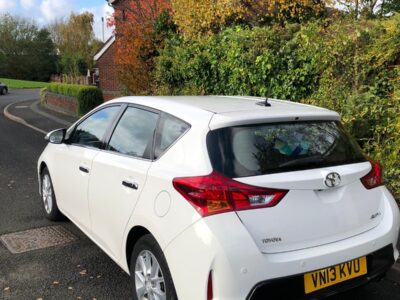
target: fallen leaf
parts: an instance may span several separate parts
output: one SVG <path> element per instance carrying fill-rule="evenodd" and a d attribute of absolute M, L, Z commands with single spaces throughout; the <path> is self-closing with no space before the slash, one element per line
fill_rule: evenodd
<path fill-rule="evenodd" d="M 6 287 L 5 289 L 4 287 L 4 291 L 9 291 L 10 289 L 10 287 Z"/>
<path fill-rule="evenodd" d="M 69 288 L 68 286 L 68 290 L 73 290 L 73 287 L 70 286 Z"/>
<path fill-rule="evenodd" d="M 59 281 L 53 281 L 53 285 L 58 285 L 59 283 Z"/>
<path fill-rule="evenodd" d="M 81 275 L 86 275 L 87 274 L 87 270 L 83 270 L 78 273 Z"/>

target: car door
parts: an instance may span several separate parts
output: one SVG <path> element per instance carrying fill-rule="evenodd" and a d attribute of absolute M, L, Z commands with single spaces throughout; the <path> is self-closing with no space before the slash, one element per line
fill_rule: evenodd
<path fill-rule="evenodd" d="M 103 141 L 109 128 L 115 119 L 120 109 L 121 105 L 114 105 L 98 110 L 89 116 L 76 126 L 66 144 L 61 144 L 55 155 L 55 161 L 56 161 L 52 175 L 57 199 L 60 209 L 65 214 L 84 230 L 90 230 L 90 221 L 87 194 L 89 181 L 93 158 L 99 153 L 99 149 L 103 146 Z"/>
<path fill-rule="evenodd" d="M 131 106 L 126 109 L 110 138 L 109 143 L 105 151 L 100 151 L 93 161 L 91 177 L 89 188 L 89 204 L 94 236 L 99 243 L 114 259 L 118 259 L 125 227 L 132 213 L 145 184 L 148 170 L 151 164 L 155 132 L 158 124 L 159 114 L 154 111 Z"/>

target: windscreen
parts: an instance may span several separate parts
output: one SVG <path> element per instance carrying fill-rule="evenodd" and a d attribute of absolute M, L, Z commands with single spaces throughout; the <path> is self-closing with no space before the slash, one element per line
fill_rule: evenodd
<path fill-rule="evenodd" d="M 345 131 L 340 122 L 332 121 L 308 121 L 302 122 L 263 124 L 241 126 L 224 128 L 212 131 L 208 134 L 207 145 L 212 165 L 215 170 L 229 177 L 233 178 L 253 176 L 301 170 L 357 163 L 366 161 L 357 143 Z"/>

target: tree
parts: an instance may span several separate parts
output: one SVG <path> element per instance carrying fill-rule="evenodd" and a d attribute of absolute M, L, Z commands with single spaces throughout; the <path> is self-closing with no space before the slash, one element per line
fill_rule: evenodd
<path fill-rule="evenodd" d="M 67 21 L 57 20 L 52 23 L 48 26 L 48 29 L 54 42 L 57 46 L 61 59 L 62 72 L 69 75 L 77 76 L 86 74 L 87 69 L 93 67 L 93 57 L 96 52 L 101 46 L 101 42 L 96 39 L 93 31 L 94 17 L 90 12 L 85 12 L 80 14 L 71 14 Z"/>
<path fill-rule="evenodd" d="M 183 33 L 189 38 L 198 37 L 208 33 L 214 33 L 219 31 L 224 27 L 237 23 L 247 23 L 253 25 L 257 25 L 274 22 L 278 22 L 282 23 L 288 21 L 300 22 L 314 16 L 318 16 L 326 10 L 327 5 L 331 4 L 333 0 L 233 0 L 172 0 L 172 5 L 174 13 L 174 19 Z"/>
<path fill-rule="evenodd" d="M 400 0 L 382 0 L 379 6 L 379 11 L 381 15 L 386 15 L 391 14 L 396 12 L 400 12 Z"/>
<path fill-rule="evenodd" d="M 132 1 L 126 1 L 123 7 L 115 12 L 114 16 L 109 25 L 116 24 L 116 45 L 115 63 L 119 66 L 119 77 L 121 81 L 131 93 L 140 94 L 148 93 L 152 91 L 153 80 L 154 58 L 157 54 L 162 42 L 162 34 L 154 29 L 170 28 L 174 27 L 169 17 L 170 5 L 169 0 L 134 0 Z"/>
<path fill-rule="evenodd" d="M 45 29 L 39 29 L 35 23 L 19 17 L 14 17 L 8 14 L 0 17 L 0 35 L 2 39 L 0 45 L 0 75 L 6 77 L 18 79 L 36 80 L 47 81 L 56 69 L 57 60 L 56 55 L 55 46 L 50 38 L 50 33 Z"/>
<path fill-rule="evenodd" d="M 337 3 L 343 7 L 349 12 L 353 14 L 356 19 L 360 18 L 361 17 L 365 17 L 369 18 L 373 16 L 376 12 L 377 11 L 380 4 L 378 0 L 337 0 Z"/>
<path fill-rule="evenodd" d="M 207 33 L 219 31 L 221 27 L 228 25 L 231 21 L 239 18 L 244 12 L 244 8 L 240 0 L 171 0 L 174 13 L 173 16 L 176 23 L 184 34 L 189 37 L 195 37 Z"/>
<path fill-rule="evenodd" d="M 269 21 L 282 23 L 285 22 L 301 22 L 309 19 L 313 17 L 318 17 L 326 12 L 327 5 L 330 5 L 334 2 L 330 0 L 242 0 L 242 4 L 244 7 L 245 15 L 251 22 L 256 24 L 268 22 Z"/>
<path fill-rule="evenodd" d="M 33 69 L 32 79 L 39 81 L 49 81 L 49 76 L 56 73 L 57 69 L 56 67 L 57 57 L 54 44 L 51 39 L 50 32 L 46 29 L 40 29 L 37 33 L 33 41 L 33 50 L 34 54 L 32 55 Z"/>

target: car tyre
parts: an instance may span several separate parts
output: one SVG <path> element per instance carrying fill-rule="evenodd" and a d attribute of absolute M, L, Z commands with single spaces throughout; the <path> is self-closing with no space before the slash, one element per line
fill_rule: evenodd
<path fill-rule="evenodd" d="M 51 177 L 47 168 L 44 168 L 41 174 L 41 193 L 43 204 L 44 211 L 46 216 L 50 220 L 55 221 L 59 221 L 64 219 L 64 217 L 60 211 L 57 204 Z"/>
<path fill-rule="evenodd" d="M 131 279 L 133 287 L 133 300 L 163 299 L 168 300 L 177 300 L 177 297 L 172 278 L 164 255 L 160 247 L 154 238 L 149 234 L 140 238 L 134 247 L 132 254 L 130 263 Z"/>

